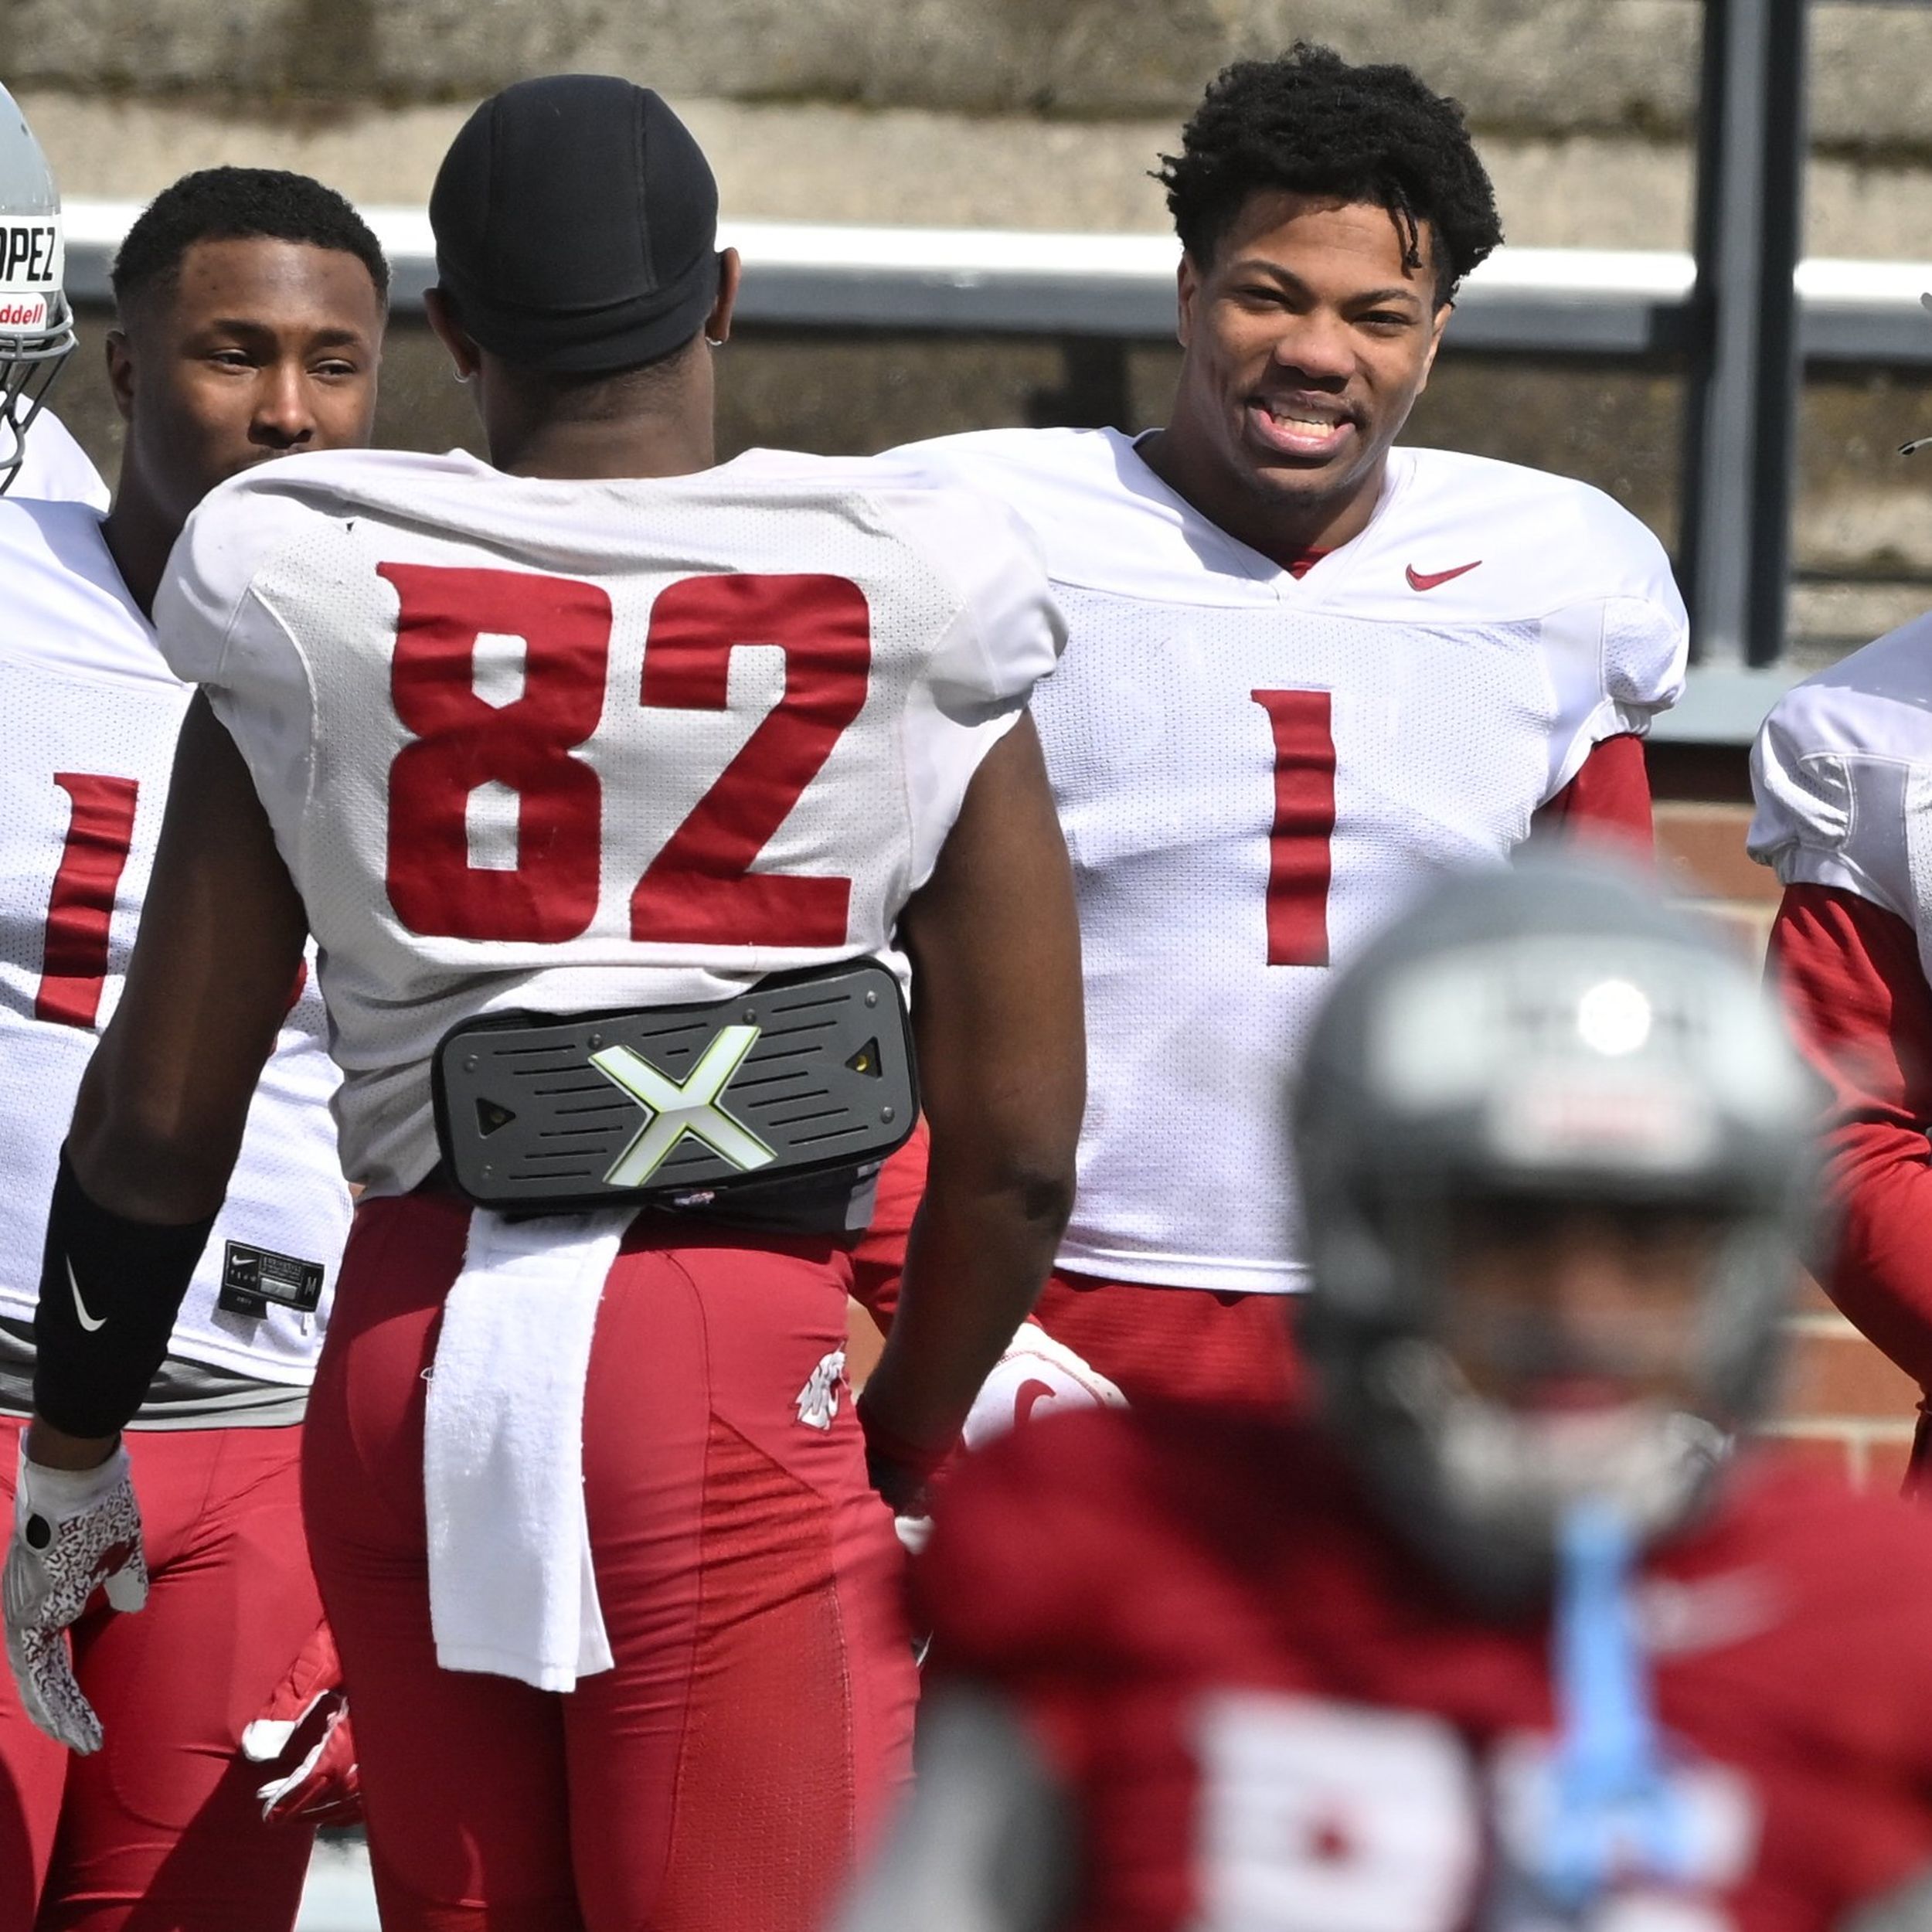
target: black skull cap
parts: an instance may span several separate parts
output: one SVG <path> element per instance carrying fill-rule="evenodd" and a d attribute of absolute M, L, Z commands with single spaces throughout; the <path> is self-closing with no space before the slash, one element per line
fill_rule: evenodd
<path fill-rule="evenodd" d="M 615 76 L 563 75 L 518 82 L 481 103 L 455 137 L 439 169 L 428 206 L 440 285 L 464 328 L 481 346 L 512 363 L 557 373 L 601 374 L 653 362 L 697 334 L 715 301 L 719 281 L 716 180 L 689 130 L 656 93 Z"/>

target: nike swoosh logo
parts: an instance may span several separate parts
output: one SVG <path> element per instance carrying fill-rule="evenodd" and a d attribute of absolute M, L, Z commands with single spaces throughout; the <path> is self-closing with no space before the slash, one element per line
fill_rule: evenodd
<path fill-rule="evenodd" d="M 84 1330 L 91 1333 L 104 1327 L 107 1318 L 94 1318 L 90 1315 L 80 1291 L 71 1261 L 69 1257 L 66 1265 L 77 1318 Z"/>
<path fill-rule="evenodd" d="M 1479 567 L 1481 560 L 1478 560 L 1444 571 L 1434 573 L 1420 573 L 1412 565 L 1406 567 L 1406 576 L 1410 587 L 1418 592 L 1427 591 Z"/>

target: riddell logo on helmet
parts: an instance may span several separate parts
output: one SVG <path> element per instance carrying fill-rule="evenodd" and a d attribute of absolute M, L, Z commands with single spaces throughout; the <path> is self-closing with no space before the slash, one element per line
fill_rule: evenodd
<path fill-rule="evenodd" d="M 10 297 L 0 293 L 0 331 L 38 330 L 46 328 L 48 304 L 44 295 L 26 298 Z"/>

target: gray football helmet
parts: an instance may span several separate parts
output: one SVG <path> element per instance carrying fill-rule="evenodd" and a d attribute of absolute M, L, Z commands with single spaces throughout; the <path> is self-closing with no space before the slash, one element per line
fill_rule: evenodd
<path fill-rule="evenodd" d="M 1586 1499 L 1608 1503 L 1640 1537 L 1655 1535 L 1690 1512 L 1736 1430 L 1768 1402 L 1781 1311 L 1812 1224 L 1817 1090 L 1751 969 L 1691 917 L 1663 904 L 1646 881 L 1607 866 L 1535 859 L 1444 887 L 1383 934 L 1338 978 L 1314 1034 L 1295 1099 L 1294 1119 L 1312 1277 L 1301 1332 L 1329 1422 L 1410 1539 L 1475 1594 L 1515 1599 L 1547 1577 L 1560 1517 Z M 1450 1226 L 1454 1216 L 1529 1215 L 1573 1203 L 1637 1216 L 1682 1212 L 1707 1232 L 1711 1256 L 1693 1318 L 1692 1360 L 1679 1370 L 1697 1394 L 1679 1408 L 1634 1400 L 1604 1417 L 1528 1417 L 1476 1393 L 1451 1355 Z"/>
<path fill-rule="evenodd" d="M 43 153 L 11 94 L 0 87 L 0 493 L 10 485 L 24 460 L 26 434 L 65 359 L 77 344 L 72 311 L 64 291 L 64 241 L 59 196 Z"/>

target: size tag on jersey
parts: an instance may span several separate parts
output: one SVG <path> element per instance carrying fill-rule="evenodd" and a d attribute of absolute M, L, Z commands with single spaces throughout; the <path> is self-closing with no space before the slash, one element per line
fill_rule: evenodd
<path fill-rule="evenodd" d="M 319 1305 L 325 1273 L 322 1264 L 230 1241 L 226 1242 L 222 1281 L 217 1305 L 221 1311 L 254 1318 L 266 1316 L 270 1302 L 304 1313 L 314 1312 Z"/>

